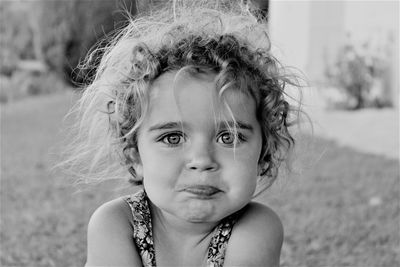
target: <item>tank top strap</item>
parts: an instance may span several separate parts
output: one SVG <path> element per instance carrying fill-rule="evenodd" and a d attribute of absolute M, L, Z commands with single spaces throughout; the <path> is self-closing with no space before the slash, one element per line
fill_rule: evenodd
<path fill-rule="evenodd" d="M 136 246 L 141 257 L 143 266 L 146 267 L 156 267 L 156 262 L 152 229 L 152 225 L 151 218 L 150 209 L 148 205 L 147 196 L 143 189 L 134 194 L 124 198 L 130 207 L 132 212 L 133 218 L 133 238 Z"/>
<path fill-rule="evenodd" d="M 234 225 L 237 221 L 239 217 L 242 212 L 240 209 L 239 211 L 229 216 L 222 220 L 220 224 L 216 228 L 208 249 L 207 262 L 207 267 L 222 267 L 224 263 L 225 253 L 232 231 Z"/>

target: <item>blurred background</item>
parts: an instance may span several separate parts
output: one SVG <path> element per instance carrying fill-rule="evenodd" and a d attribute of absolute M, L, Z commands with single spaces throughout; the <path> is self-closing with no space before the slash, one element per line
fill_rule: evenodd
<path fill-rule="evenodd" d="M 282 63 L 303 76 L 308 85 L 300 89 L 288 88 L 288 94 L 296 99 L 302 98 L 303 108 L 312 121 L 296 132 L 297 143 L 291 172 L 283 170 L 277 182 L 257 200 L 271 206 L 280 216 L 285 227 L 285 237 L 281 260 L 283 266 L 400 266 L 400 188 L 399 165 L 399 1 L 283 1 L 253 0 L 267 21 L 272 43 L 272 52 Z M 22 0 L 4 1 L 0 2 L 0 77 L 1 133 L 0 214 L 0 266 L 83 266 L 85 261 L 87 223 L 92 212 L 103 202 L 135 190 L 122 182 L 111 181 L 96 185 L 75 185 L 62 172 L 52 169 L 66 137 L 66 128 L 71 122 L 63 118 L 75 102 L 80 88 L 93 73 L 93 67 L 79 68 L 80 63 L 94 44 L 105 45 L 103 38 L 126 24 L 126 11 L 133 15 L 151 10 L 164 1 L 126 0 Z"/>

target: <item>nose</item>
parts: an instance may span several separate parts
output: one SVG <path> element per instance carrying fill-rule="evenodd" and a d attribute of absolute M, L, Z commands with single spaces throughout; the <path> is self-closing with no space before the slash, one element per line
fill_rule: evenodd
<path fill-rule="evenodd" d="M 219 165 L 215 158 L 215 149 L 205 144 L 197 144 L 192 146 L 189 150 L 190 150 L 187 164 L 186 163 L 186 168 L 190 170 L 201 171 L 211 171 L 209 172 L 215 171 L 219 169 Z"/>

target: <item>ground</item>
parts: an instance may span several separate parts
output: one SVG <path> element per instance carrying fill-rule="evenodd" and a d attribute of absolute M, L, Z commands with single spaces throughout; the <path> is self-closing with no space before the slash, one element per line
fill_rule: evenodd
<path fill-rule="evenodd" d="M 316 130 L 316 135 L 299 134 L 291 173 L 283 170 L 276 183 L 257 200 L 271 206 L 281 218 L 285 229 L 285 237 L 281 259 L 282 266 L 400 266 L 400 260 L 400 184 L 398 159 L 371 151 L 348 147 L 345 143 L 329 140 L 332 136 L 320 134 Z M 5 105 L 1 108 L 1 225 L 0 232 L 1 243 L 0 266 L 83 266 L 85 259 L 87 222 L 94 209 L 103 202 L 135 189 L 115 190 L 112 181 L 101 185 L 76 187 L 58 171 L 52 169 L 60 141 L 65 138 L 63 116 L 74 101 L 70 93 L 36 97 Z M 340 120 L 348 120 L 349 113 L 341 117 L 330 116 L 331 122 L 340 126 Z M 379 125 L 384 125 L 383 116 L 379 116 Z M 382 144 L 391 140 L 376 140 Z M 394 122 L 389 118 L 388 125 Z"/>

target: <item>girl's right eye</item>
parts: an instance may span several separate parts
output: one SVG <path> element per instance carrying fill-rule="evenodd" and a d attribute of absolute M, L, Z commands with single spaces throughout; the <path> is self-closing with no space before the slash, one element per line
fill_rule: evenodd
<path fill-rule="evenodd" d="M 161 137 L 160 141 L 168 145 L 175 146 L 181 144 L 184 140 L 184 138 L 182 134 L 176 133 L 170 133 L 172 134 L 168 134 Z"/>

